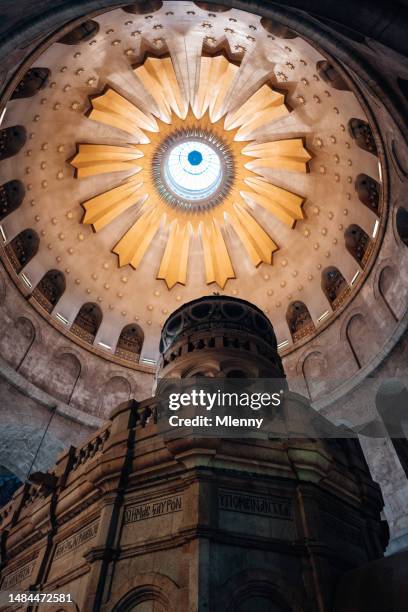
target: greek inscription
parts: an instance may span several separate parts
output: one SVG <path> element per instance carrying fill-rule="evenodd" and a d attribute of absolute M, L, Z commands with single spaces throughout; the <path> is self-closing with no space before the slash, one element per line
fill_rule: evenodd
<path fill-rule="evenodd" d="M 130 507 L 125 510 L 124 519 L 124 524 L 127 524 L 155 517 L 177 512 L 182 510 L 182 499 L 180 495 L 175 497 L 168 498 L 161 500 L 153 501 L 148 503 Z"/>
<path fill-rule="evenodd" d="M 35 563 L 30 563 L 25 565 L 14 572 L 4 577 L 1 585 L 1 589 L 4 590 L 12 588 L 23 581 L 23 580 L 27 578 L 32 574 L 34 567 Z"/>
<path fill-rule="evenodd" d="M 86 542 L 91 539 L 96 535 L 98 528 L 98 524 L 99 523 L 95 522 L 82 530 L 76 534 L 64 540 L 58 544 L 55 553 L 55 561 L 61 557 L 77 548 Z"/>
<path fill-rule="evenodd" d="M 222 510 L 226 510 L 257 515 L 282 518 L 291 520 L 292 516 L 291 505 L 289 500 L 267 496 L 243 494 L 236 492 L 224 490 L 218 491 L 218 507 Z"/>

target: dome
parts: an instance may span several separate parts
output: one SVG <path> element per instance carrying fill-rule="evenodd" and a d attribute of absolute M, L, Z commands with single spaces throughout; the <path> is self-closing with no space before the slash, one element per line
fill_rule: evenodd
<path fill-rule="evenodd" d="M 3 161 L 4 183 L 12 181 L 26 191 L 25 199 L 1 222 L 6 242 L 3 259 L 23 292 L 33 291 L 47 271 L 57 269 L 65 276 L 66 289 L 52 308 L 45 309 L 49 321 L 76 342 L 110 359 L 123 327 L 137 322 L 150 345 L 149 358 L 157 359 L 161 326 L 169 313 L 183 303 L 215 290 L 253 301 L 271 318 L 279 341 L 291 351 L 293 336 L 286 320 L 289 304 L 301 300 L 307 307 L 314 325 L 301 340 L 310 340 L 342 310 L 362 286 L 381 239 L 386 209 L 377 134 L 350 82 L 322 54 L 295 32 L 271 32 L 271 24 L 259 16 L 234 9 L 210 12 L 201 2 L 182 9 L 177 2 L 153 3 L 146 11 L 115 8 L 95 16 L 90 25 L 58 38 L 39 54 L 32 69 L 44 77 L 33 96 L 33 77 L 29 71 L 30 97 L 14 97 L 6 109 L 4 138 L 14 139 L 9 147 L 14 155 Z M 99 331 L 90 337 L 76 333 L 74 322 L 83 304 L 96 303 L 103 313 Z M 14 241 L 29 228 L 38 238 L 38 250 L 18 264 Z M 322 272 L 329 267 L 337 269 L 344 281 L 335 300 L 328 301 L 322 285 Z M 42 313 L 43 303 L 34 290 L 32 304 Z M 183 33 L 176 31 L 177 19 Z"/>

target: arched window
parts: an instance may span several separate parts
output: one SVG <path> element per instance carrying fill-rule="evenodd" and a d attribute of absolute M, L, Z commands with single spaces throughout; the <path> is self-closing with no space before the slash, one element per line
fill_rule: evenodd
<path fill-rule="evenodd" d="M 263 17 L 261 20 L 261 24 L 266 31 L 276 37 L 284 39 L 291 39 L 295 38 L 299 35 L 289 28 L 278 22 L 274 20 Z"/>
<path fill-rule="evenodd" d="M 25 144 L 27 139 L 27 133 L 25 127 L 20 125 L 16 125 L 14 126 L 0 130 L 0 160 L 2 160 L 13 156 L 17 154 Z"/>
<path fill-rule="evenodd" d="M 360 148 L 373 154 L 377 156 L 377 149 L 376 145 L 371 128 L 367 122 L 356 118 L 350 119 L 348 124 L 349 134 Z"/>
<path fill-rule="evenodd" d="M 36 232 L 32 229 L 26 229 L 19 233 L 5 248 L 7 255 L 15 271 L 18 273 L 25 267 L 38 251 L 40 240 Z"/>
<path fill-rule="evenodd" d="M 45 87 L 52 72 L 47 68 L 35 67 L 28 70 L 16 88 L 11 96 L 11 99 L 28 98 L 34 96 L 39 91 Z"/>
<path fill-rule="evenodd" d="M 84 341 L 92 345 L 103 318 L 102 312 L 99 306 L 94 303 L 85 303 L 79 311 L 70 329 L 70 331 Z"/>
<path fill-rule="evenodd" d="M 58 42 L 63 44 L 70 45 L 75 45 L 81 42 L 87 41 L 98 34 L 100 28 L 99 23 L 93 20 L 87 20 L 69 32 L 61 38 Z"/>
<path fill-rule="evenodd" d="M 248 378 L 248 374 L 242 370 L 238 369 L 231 369 L 233 370 L 229 370 L 226 375 L 226 378 L 237 378 L 235 379 L 244 378 Z"/>
<path fill-rule="evenodd" d="M 321 276 L 321 287 L 333 310 L 338 309 L 344 302 L 346 298 L 350 293 L 351 289 L 344 277 L 336 267 L 332 266 L 324 269 Z"/>
<path fill-rule="evenodd" d="M 19 180 L 13 180 L 7 182 L 0 186 L 0 221 L 20 206 L 23 201 L 25 194 L 25 189 L 23 183 Z"/>
<path fill-rule="evenodd" d="M 130 4 L 123 7 L 122 8 L 125 12 L 142 15 L 149 14 L 157 11 L 162 8 L 163 2 L 159 0 L 139 0 L 139 2 L 134 2 Z"/>
<path fill-rule="evenodd" d="M 69 405 L 72 398 L 82 371 L 82 365 L 77 356 L 68 352 L 62 352 L 58 351 L 53 357 L 49 366 L 49 371 L 46 378 L 40 386 L 46 391 L 52 394 L 52 396 L 58 398 Z"/>
<path fill-rule="evenodd" d="M 345 245 L 350 254 L 352 255 L 363 269 L 367 262 L 372 249 L 372 244 L 373 244 L 368 235 L 361 227 L 355 224 L 352 224 L 346 229 L 344 234 L 345 240 Z"/>
<path fill-rule="evenodd" d="M 392 317 L 397 323 L 398 317 L 394 309 L 393 303 L 395 299 L 393 295 L 394 291 L 393 290 L 397 283 L 398 275 L 394 266 L 385 265 L 382 269 L 378 278 L 378 289 L 384 303 Z"/>
<path fill-rule="evenodd" d="M 105 419 L 109 418 L 112 410 L 122 403 L 128 401 L 131 395 L 131 386 L 128 380 L 122 376 L 113 376 L 102 386 L 99 404 L 99 416 Z"/>
<path fill-rule="evenodd" d="M 288 602 L 289 593 L 284 593 L 278 590 L 262 569 L 259 569 L 257 573 L 256 570 L 248 570 L 232 577 L 227 584 L 230 588 L 234 586 L 228 602 L 226 600 L 225 612 L 290 612 L 294 610 L 300 610 L 300 606 Z M 261 577 L 256 577 L 256 574 Z"/>
<path fill-rule="evenodd" d="M 306 305 L 300 301 L 296 301 L 289 304 L 286 315 L 286 318 L 292 338 L 293 342 L 296 342 L 315 331 L 315 326 Z"/>
<path fill-rule="evenodd" d="M 119 337 L 115 353 L 119 357 L 126 360 L 136 362 L 139 360 L 140 355 L 143 343 L 143 333 L 140 327 L 135 324 L 129 324 L 123 328 Z"/>
<path fill-rule="evenodd" d="M 408 247 L 408 211 L 402 207 L 399 207 L 396 214 L 396 228 L 399 236 L 403 243 Z"/>
<path fill-rule="evenodd" d="M 163 583 L 163 579 L 158 579 L 151 577 L 148 584 L 141 585 L 125 595 L 114 607 L 112 612 L 165 612 L 172 611 L 176 609 L 174 605 L 172 605 L 175 598 L 173 593 L 172 602 L 169 601 L 168 592 L 166 593 Z M 166 579 L 165 586 L 169 587 L 168 583 Z M 162 583 L 158 587 L 157 582 Z"/>
<path fill-rule="evenodd" d="M 19 316 L 15 322 L 6 328 L 0 338 L 0 353 L 4 358 L 14 369 L 19 370 L 30 351 L 36 339 L 36 330 L 31 320 L 23 316 Z"/>
<path fill-rule="evenodd" d="M 326 83 L 331 86 L 335 89 L 340 90 L 350 90 L 349 86 L 343 78 L 335 68 L 334 68 L 328 61 L 325 60 L 317 62 L 316 66 L 317 72 L 320 78 Z"/>
<path fill-rule="evenodd" d="M 379 215 L 380 195 L 380 184 L 375 180 L 369 176 L 365 174 L 359 174 L 356 179 L 355 184 L 355 189 L 361 202 L 376 214 Z"/>
<path fill-rule="evenodd" d="M 198 2 L 194 2 L 194 4 L 204 11 L 207 11 L 215 13 L 220 13 L 225 12 L 230 10 L 230 8 L 231 7 L 222 5 L 209 3 L 210 2 L 204 2 L 196 1 Z"/>
<path fill-rule="evenodd" d="M 34 290 L 32 295 L 47 312 L 51 312 L 64 292 L 66 287 L 66 283 L 64 274 L 57 270 L 50 270 L 42 278 Z"/>

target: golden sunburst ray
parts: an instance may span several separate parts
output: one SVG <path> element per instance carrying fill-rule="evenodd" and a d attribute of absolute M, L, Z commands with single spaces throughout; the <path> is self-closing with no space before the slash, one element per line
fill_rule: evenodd
<path fill-rule="evenodd" d="M 197 119 L 201 119 L 208 110 L 211 122 L 213 123 L 219 120 L 223 115 L 222 108 L 226 94 L 239 68 L 227 60 L 223 55 L 214 58 L 208 57 L 202 57 L 201 60 L 199 85 L 192 106 L 193 113 Z"/>
<path fill-rule="evenodd" d="M 119 257 L 120 267 L 129 264 L 136 269 L 139 265 L 145 253 L 158 230 L 160 225 L 161 211 L 154 206 L 145 206 L 136 222 L 134 224 L 116 245 L 113 250 Z"/>
<path fill-rule="evenodd" d="M 201 233 L 204 256 L 204 260 L 206 277 L 206 282 L 209 284 L 215 282 L 223 289 L 228 279 L 235 279 L 235 274 L 230 257 L 221 229 L 217 220 L 213 218 L 210 222 L 202 223 L 201 228 Z"/>
<path fill-rule="evenodd" d="M 77 177 L 82 178 L 99 174 L 120 171 L 133 170 L 133 172 L 139 172 L 143 168 L 136 163 L 143 155 L 142 151 L 134 146 L 120 147 L 122 146 L 91 144 L 78 144 L 78 152 L 70 163 L 77 169 Z"/>
<path fill-rule="evenodd" d="M 255 160 L 247 163 L 245 167 L 250 170 L 256 170 L 258 168 L 269 168 L 282 169 L 299 172 L 306 172 L 307 168 L 306 164 L 312 158 L 305 148 L 302 139 L 298 138 L 294 139 L 260 143 L 252 143 L 246 146 L 242 150 L 242 154 L 248 156 L 256 158 Z"/>
<path fill-rule="evenodd" d="M 172 113 L 174 113 L 180 118 L 185 118 L 188 111 L 188 104 L 181 92 L 173 66 L 172 62 L 170 57 L 160 59 L 149 57 L 143 64 L 134 70 L 135 75 L 140 81 L 147 92 L 153 97 L 158 109 L 158 117 L 163 121 L 167 123 L 171 123 Z"/>
<path fill-rule="evenodd" d="M 139 181 L 137 176 L 133 176 L 126 182 L 86 201 L 82 205 L 85 211 L 85 214 L 82 222 L 93 226 L 94 231 L 99 231 L 109 223 L 115 219 L 126 210 L 134 205 L 137 201 L 141 199 L 143 194 L 138 192 L 143 188 L 143 183 Z"/>
<path fill-rule="evenodd" d="M 250 259 L 255 267 L 262 263 L 272 264 L 272 255 L 278 248 L 277 246 L 268 234 L 250 213 L 241 205 L 235 202 L 233 211 L 230 215 L 230 220 L 231 224 L 244 246 Z"/>
<path fill-rule="evenodd" d="M 94 120 L 125 131 L 134 136 L 141 142 L 150 142 L 144 131 L 155 132 L 159 130 L 158 125 L 155 119 L 151 114 L 147 115 L 136 106 L 112 88 L 108 88 L 104 94 L 91 99 L 92 109 L 88 117 Z"/>
<path fill-rule="evenodd" d="M 169 231 L 169 235 L 164 254 L 162 258 L 157 278 L 165 281 L 170 290 L 176 283 L 185 284 L 187 279 L 187 271 L 191 228 L 190 224 L 181 225 L 178 220 L 174 220 L 170 226 Z"/>
<path fill-rule="evenodd" d="M 132 175 L 119 185 L 83 203 L 85 214 L 83 221 L 99 231 L 130 207 L 141 202 L 138 219 L 112 250 L 118 255 L 120 266 L 128 265 L 137 268 L 161 225 L 167 228 L 167 242 L 156 277 L 165 281 L 169 289 L 177 283 L 186 284 L 190 241 L 201 234 L 206 281 L 224 287 L 228 279 L 236 277 L 223 231 L 227 223 L 233 228 L 253 265 L 272 264 L 272 255 L 279 247 L 246 206 L 249 200 L 260 206 L 291 228 L 303 216 L 302 207 L 304 200 L 301 196 L 275 185 L 263 175 L 263 170 L 274 169 L 305 173 L 310 157 L 301 137 L 259 143 L 252 138 L 254 132 L 289 114 L 284 95 L 265 83 L 237 109 L 227 109 L 227 94 L 240 68 L 222 55 L 214 57 L 202 57 L 199 82 L 190 108 L 177 79 L 171 59 L 148 57 L 143 64 L 134 69 L 135 76 L 152 100 L 150 112 L 145 112 L 110 87 L 91 101 L 92 107 L 90 118 L 130 133 L 139 143 L 123 146 L 96 144 L 79 144 L 77 153 L 71 162 L 79 179 L 109 172 L 132 171 Z M 197 190 L 179 192 L 168 175 L 172 161 L 171 154 L 179 145 L 190 141 L 199 142 L 216 156 L 215 165 L 221 168 L 210 193 L 197 199 Z"/>
<path fill-rule="evenodd" d="M 278 119 L 289 115 L 289 111 L 284 102 L 284 95 L 273 90 L 270 86 L 265 84 L 242 105 L 236 110 L 227 114 L 224 125 L 226 130 L 239 128 L 235 138 L 237 140 L 248 140 L 251 132 Z"/>

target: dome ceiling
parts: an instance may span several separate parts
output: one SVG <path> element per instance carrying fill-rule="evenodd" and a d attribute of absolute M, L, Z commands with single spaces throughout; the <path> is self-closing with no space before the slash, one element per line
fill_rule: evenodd
<path fill-rule="evenodd" d="M 228 279 L 237 277 L 221 230 L 228 222 L 242 242 L 248 257 L 255 266 L 272 263 L 272 255 L 279 247 L 251 214 L 245 200 L 253 201 L 291 228 L 302 217 L 303 198 L 273 184 L 262 175 L 262 171 L 269 168 L 306 172 L 306 164 L 310 158 L 300 138 L 261 142 L 253 141 L 254 132 L 263 133 L 271 123 L 289 115 L 283 96 L 268 85 L 261 85 L 238 109 L 226 111 L 232 104 L 235 79 L 240 68 L 220 55 L 214 57 L 201 57 L 198 83 L 191 101 L 182 93 L 170 58 L 148 58 L 134 72 L 144 89 L 144 93 L 153 97 L 157 109 L 147 114 L 110 87 L 103 95 L 92 99 L 91 119 L 121 129 L 139 140 L 138 146 L 118 146 L 94 144 L 79 144 L 79 152 L 71 162 L 80 178 L 133 169 L 133 174 L 117 186 L 82 203 L 86 212 L 83 221 L 99 231 L 140 200 L 140 216 L 112 250 L 119 256 L 119 267 L 130 265 L 137 270 L 162 223 L 168 232 L 167 242 L 157 275 L 171 289 L 177 283 L 188 284 L 189 242 L 201 234 L 206 284 L 215 283 L 223 289 Z"/>
<path fill-rule="evenodd" d="M 137 6 L 103 13 L 83 27 L 85 34 L 69 33 L 46 49 L 34 62 L 41 84 L 33 97 L 24 96 L 24 79 L 7 107 L 2 126 L 4 143 L 13 136 L 6 128 L 16 128 L 22 144 L 1 163 L 2 201 L 6 210 L 0 225 L 5 242 L 3 255 L 37 308 L 65 333 L 106 356 L 114 355 L 122 329 L 134 325 L 143 338 L 142 359 L 157 360 L 160 329 L 168 314 L 184 302 L 219 290 L 251 301 L 268 314 L 283 347 L 311 336 L 343 307 L 360 285 L 380 231 L 380 165 L 366 116 L 355 94 L 315 48 L 291 31 L 279 32 L 258 16 L 233 9 L 213 13 L 192 2 L 151 3 L 153 12 L 140 15 Z M 90 336 L 74 334 L 82 305 L 96 306 L 98 323 Z M 44 307 L 44 277 L 53 270 L 60 288 L 51 308 Z"/>

